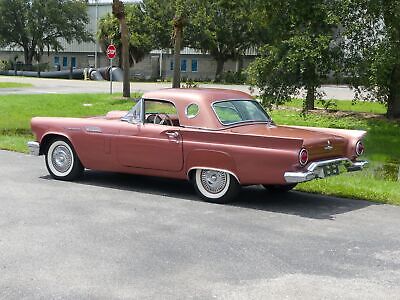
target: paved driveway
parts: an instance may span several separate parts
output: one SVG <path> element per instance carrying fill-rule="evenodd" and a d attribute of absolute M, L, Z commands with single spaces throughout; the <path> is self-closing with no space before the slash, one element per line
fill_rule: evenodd
<path fill-rule="evenodd" d="M 110 83 L 106 81 L 89 81 L 77 80 L 51 79 L 24 77 L 0 76 L 0 81 L 5 82 L 11 82 L 30 83 L 34 87 L 20 88 L 0 89 L 0 94 L 35 94 L 70 93 L 109 93 L 110 89 L 109 88 Z M 326 94 L 325 98 L 330 99 L 353 99 L 354 93 L 351 89 L 345 86 L 328 85 L 330 86 L 324 86 L 320 89 Z M 144 92 L 171 87 L 171 83 L 147 83 L 133 82 L 131 85 L 131 92 Z M 201 87 L 221 88 L 238 90 L 246 92 L 249 92 L 249 87 L 244 85 L 232 85 L 210 84 L 202 84 Z M 113 88 L 114 92 L 122 93 L 122 82 L 113 82 Z"/>
<path fill-rule="evenodd" d="M 137 176 L 112 174 L 90 171 L 82 180 L 73 183 L 50 180 L 41 157 L 32 157 L 0 150 L 0 299 L 65 299 L 120 299 L 124 298 L 151 299 L 342 299 L 400 299 L 400 207 L 293 192 L 283 196 L 274 196 L 257 187 L 250 187 L 243 190 L 238 201 L 231 205 L 215 205 L 198 201 L 189 183 Z"/>

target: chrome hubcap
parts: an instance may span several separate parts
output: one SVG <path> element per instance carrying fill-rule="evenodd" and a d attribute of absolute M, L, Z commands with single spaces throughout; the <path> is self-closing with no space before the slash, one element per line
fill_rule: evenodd
<path fill-rule="evenodd" d="M 52 163 L 54 167 L 57 171 L 61 173 L 65 173 L 71 166 L 72 162 L 72 154 L 69 149 L 66 146 L 62 145 L 58 145 L 54 150 L 52 154 Z"/>
<path fill-rule="evenodd" d="M 202 170 L 201 175 L 201 182 L 204 189 L 211 193 L 216 194 L 221 192 L 225 187 L 227 183 L 227 178 L 228 174 L 224 172 L 211 170 Z"/>

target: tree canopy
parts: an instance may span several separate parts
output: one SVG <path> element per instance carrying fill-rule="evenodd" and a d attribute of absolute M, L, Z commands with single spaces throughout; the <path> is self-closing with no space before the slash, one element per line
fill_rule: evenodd
<path fill-rule="evenodd" d="M 387 104 L 387 116 L 390 118 L 400 118 L 400 2 L 396 0 L 343 0 L 343 23 L 345 29 L 343 33 L 345 48 L 346 74 L 348 74 L 353 85 L 359 93 L 360 98 L 370 100 L 377 100 Z M 367 93 L 360 93 L 363 91 L 367 91 Z"/>
<path fill-rule="evenodd" d="M 265 32 L 265 45 L 259 49 L 260 56 L 252 63 L 249 69 L 249 82 L 261 90 L 261 96 L 265 102 L 270 105 L 278 101 L 282 102 L 288 100 L 294 95 L 305 89 L 307 94 L 304 104 L 304 110 L 313 109 L 315 99 L 319 96 L 317 89 L 321 84 L 322 79 L 326 77 L 330 72 L 335 70 L 335 63 L 339 57 L 340 49 L 336 43 L 338 22 L 339 18 L 336 12 L 337 1 L 311 0 L 307 1 L 297 0 L 280 1 L 276 0 L 269 0 L 260 4 L 268 19 L 268 25 Z"/>
<path fill-rule="evenodd" d="M 76 41 L 80 42 L 92 40 L 92 35 L 85 29 L 88 22 L 87 10 L 85 1 L 71 0 L 2 0 L 0 3 L 0 41 L 3 46 L 5 45 L 21 47 L 24 52 L 25 64 L 32 64 L 33 58 L 39 61 L 45 50 L 51 50 L 58 51 L 63 49 L 61 42 L 62 38 L 69 42 Z"/>
<path fill-rule="evenodd" d="M 248 48 L 258 43 L 257 36 L 258 31 L 263 23 L 262 21 L 263 17 L 257 14 L 255 7 L 256 1 L 250 0 L 205 0 L 200 2 L 196 11 L 191 18 L 192 29 L 194 31 L 189 38 L 189 44 L 193 47 L 209 53 L 217 61 L 216 74 L 216 80 L 218 81 L 222 75 L 224 64 L 228 59 L 238 59 L 240 55 L 243 55 Z"/>

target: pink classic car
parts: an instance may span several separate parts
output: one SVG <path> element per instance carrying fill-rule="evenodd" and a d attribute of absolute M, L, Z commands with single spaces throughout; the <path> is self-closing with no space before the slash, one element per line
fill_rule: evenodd
<path fill-rule="evenodd" d="M 284 192 L 291 190 L 298 183 L 340 174 L 344 172 L 361 170 L 368 162 L 356 160 L 365 150 L 361 139 L 366 135 L 364 131 L 276 125 L 258 102 L 249 95 L 238 91 L 219 89 L 166 89 L 158 91 L 146 93 L 130 111 L 112 111 L 103 116 L 84 118 L 57 118 L 37 117 L 32 119 L 31 124 L 32 130 L 36 136 L 36 141 L 27 143 L 32 155 L 44 155 L 47 168 L 53 178 L 63 180 L 73 180 L 81 176 L 85 168 L 96 170 L 129 173 L 191 180 L 201 198 L 211 202 L 224 203 L 232 199 L 237 193 L 241 185 L 263 185 L 267 190 Z"/>

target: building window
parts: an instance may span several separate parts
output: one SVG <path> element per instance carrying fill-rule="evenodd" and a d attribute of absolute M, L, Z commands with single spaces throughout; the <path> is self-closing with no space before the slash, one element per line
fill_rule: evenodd
<path fill-rule="evenodd" d="M 76 68 L 76 57 L 71 57 L 71 64 L 72 68 Z"/>
<path fill-rule="evenodd" d="M 198 60 L 196 59 L 192 59 L 191 70 L 193 72 L 198 72 Z"/>
<path fill-rule="evenodd" d="M 68 65 L 68 58 L 67 57 L 63 57 L 63 67 L 67 67 Z"/>
<path fill-rule="evenodd" d="M 54 59 L 54 65 L 59 65 L 60 63 L 60 58 L 57 56 L 55 56 Z"/>
<path fill-rule="evenodd" d="M 172 59 L 170 62 L 170 71 L 173 71 L 174 67 L 174 62 Z"/>
<path fill-rule="evenodd" d="M 187 61 L 186 59 L 182 59 L 181 62 L 181 68 L 180 68 L 182 72 L 186 72 L 187 70 Z"/>

